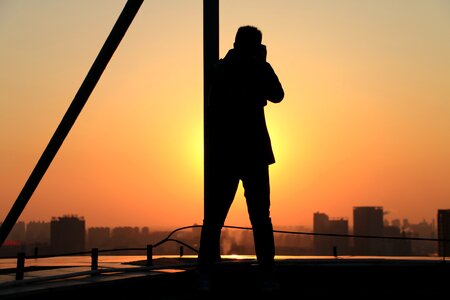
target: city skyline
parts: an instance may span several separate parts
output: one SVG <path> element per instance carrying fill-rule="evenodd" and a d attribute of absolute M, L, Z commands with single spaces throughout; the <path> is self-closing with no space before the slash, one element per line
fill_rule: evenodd
<path fill-rule="evenodd" d="M 445 1 L 367 1 L 226 0 L 220 2 L 220 58 L 232 46 L 235 32 L 240 25 L 253 24 L 262 30 L 270 61 L 278 66 L 280 79 L 286 92 L 283 107 L 266 106 L 266 115 L 277 162 L 271 167 L 272 218 L 274 225 L 311 224 L 314 211 L 323 211 L 334 217 L 351 216 L 352 204 L 384 207 L 390 218 L 403 219 L 406 215 L 413 223 L 435 219 L 437 209 L 447 209 L 450 198 L 450 136 L 450 86 L 446 83 L 450 77 L 450 32 L 449 3 Z M 23 220 L 46 219 L 69 212 L 84 216 L 93 225 L 115 226 L 121 224 L 172 228 L 203 222 L 203 38 L 202 1 L 178 0 L 174 1 L 145 1 L 93 92 L 87 104 L 21 216 Z M 0 57 L 0 221 L 4 220 L 115 22 L 126 1 L 68 1 L 44 0 L 38 2 L 7 0 L 0 4 L 0 34 L 3 42 Z M 240 186 L 226 223 L 241 226 L 250 226 L 242 190 Z"/>
<path fill-rule="evenodd" d="M 413 221 L 407 217 L 401 218 L 387 218 L 388 213 L 380 206 L 352 206 L 352 214 L 347 216 L 335 216 L 326 211 L 314 211 L 311 216 L 311 224 L 304 224 L 298 223 L 294 224 L 280 225 L 274 224 L 274 229 L 294 227 L 304 228 L 309 230 L 313 230 L 315 214 L 320 214 L 327 215 L 330 220 L 345 220 L 349 223 L 349 228 L 352 228 L 354 222 L 353 215 L 356 208 L 380 208 L 383 213 L 383 220 L 389 224 L 401 224 L 405 223 L 410 224 L 416 224 L 427 223 L 436 226 L 436 224 L 440 210 L 449 210 L 446 208 L 437 209 L 435 218 L 427 219 L 424 218 L 418 221 Z M 178 228 L 195 225 L 201 225 L 201 223 L 191 222 L 193 223 L 185 224 L 176 227 L 166 226 L 156 226 L 128 224 L 120 224 L 111 226 L 109 225 L 101 224 L 89 225 L 89 221 L 84 216 L 73 213 L 69 213 L 56 216 L 52 216 L 51 218 L 44 220 L 27 220 L 19 219 L 16 224 L 19 223 L 24 223 L 25 225 L 29 223 L 49 223 L 53 220 L 57 220 L 61 218 L 78 218 L 83 220 L 86 224 L 86 228 L 122 228 L 126 227 L 131 228 L 148 228 L 151 230 L 174 230 Z M 241 226 L 237 224 L 224 224 L 227 226 Z M 251 229 L 251 226 L 247 227 Z"/>
<path fill-rule="evenodd" d="M 399 212 L 393 217 L 389 210 L 379 205 L 356 205 L 347 208 L 349 214 L 343 215 L 335 215 L 331 213 L 327 209 L 323 210 L 313 210 L 309 219 L 304 222 L 300 221 L 296 223 L 287 224 L 285 223 L 277 224 L 276 219 L 273 226 L 282 227 L 287 227 L 298 226 L 308 228 L 313 228 L 313 215 L 318 212 L 328 214 L 331 219 L 345 219 L 352 223 L 353 221 L 353 211 L 355 207 L 379 207 L 383 208 L 384 215 L 384 219 L 390 222 L 397 220 L 402 221 L 407 220 L 411 223 L 417 224 L 423 222 L 427 222 L 432 223 L 437 221 L 438 212 L 437 211 L 441 209 L 450 209 L 450 207 L 441 207 L 436 209 L 436 213 L 431 218 L 421 218 L 413 219 Z M 143 223 L 137 224 L 132 222 L 130 223 L 120 223 L 112 224 L 107 222 L 105 223 L 92 222 L 92 224 L 86 223 L 91 227 L 121 227 L 125 226 L 138 227 L 150 227 L 164 230 L 168 230 L 195 224 L 201 225 L 201 222 L 192 221 L 192 222 L 183 224 L 179 223 L 176 225 L 153 225 L 149 222 L 148 224 Z M 73 216 L 88 219 L 81 214 L 73 212 L 74 213 L 62 213 L 58 215 L 54 215 L 50 216 L 46 219 L 43 218 L 39 219 L 33 219 L 32 218 L 25 219 L 21 217 L 17 222 L 23 222 L 27 223 L 32 222 L 44 222 L 49 221 L 55 218 L 59 218 L 63 216 Z M 246 226 L 251 227 L 251 223 L 247 222 L 236 224 L 232 224 L 228 219 L 224 225 L 231 226 Z"/>
<path fill-rule="evenodd" d="M 427 256 L 434 257 L 447 251 L 441 242 L 437 242 L 435 238 L 444 239 L 448 236 L 446 229 L 450 223 L 450 210 L 438 210 L 438 222 L 413 224 L 406 220 L 394 220 L 387 222 L 384 218 L 383 207 L 353 207 L 354 223 L 350 224 L 347 219 L 337 219 L 320 212 L 314 213 L 314 229 L 297 226 L 287 228 L 274 228 L 276 247 L 277 255 L 337 255 L 406 256 Z M 2 256 L 14 255 L 14 251 L 24 251 L 34 256 L 61 253 L 73 253 L 95 248 L 110 249 L 141 248 L 138 252 L 144 250 L 150 245 L 158 245 L 169 237 L 179 241 L 183 241 L 185 246 L 190 244 L 188 253 L 196 254 L 194 249 L 199 248 L 200 226 L 196 224 L 177 229 L 159 230 L 154 228 L 126 226 L 112 227 L 89 227 L 82 216 L 66 215 L 52 218 L 51 222 L 31 222 L 26 224 L 22 221 L 16 224 L 1 252 Z M 225 255 L 250 255 L 254 253 L 251 228 L 225 226 L 221 236 L 221 253 Z M 184 253 L 177 243 L 158 248 L 158 253 L 163 254 Z M 367 240 L 368 236 L 374 237 Z"/>

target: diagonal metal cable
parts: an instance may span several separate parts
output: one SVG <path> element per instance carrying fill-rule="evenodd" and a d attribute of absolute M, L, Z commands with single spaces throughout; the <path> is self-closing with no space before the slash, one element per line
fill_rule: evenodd
<path fill-rule="evenodd" d="M 5 219 L 0 228 L 0 247 L 1 247 L 17 221 L 57 153 L 82 110 L 92 92 L 106 67 L 137 13 L 144 0 L 128 0 L 121 13 L 89 71 L 62 120 L 56 130 L 43 153 L 21 191 Z"/>

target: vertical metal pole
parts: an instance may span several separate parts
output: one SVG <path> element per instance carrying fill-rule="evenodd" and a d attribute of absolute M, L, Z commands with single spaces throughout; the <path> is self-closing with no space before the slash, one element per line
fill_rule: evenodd
<path fill-rule="evenodd" d="M 219 60 L 219 0 L 203 0 L 203 41 L 204 63 L 204 210 L 210 200 L 209 174 L 210 170 L 209 147 L 208 116 L 207 104 L 209 91 L 211 83 L 211 77 L 214 64 Z"/>
<path fill-rule="evenodd" d="M 153 246 L 154 245 L 150 244 L 148 245 L 147 246 L 147 258 L 146 265 L 148 266 L 152 266 L 153 264 Z"/>
<path fill-rule="evenodd" d="M 17 256 L 17 260 L 16 275 L 16 280 L 23 280 L 24 276 L 25 260 L 25 253 L 21 252 L 19 252 Z"/>
<path fill-rule="evenodd" d="M 144 0 L 128 0 L 125 6 L 92 66 L 63 118 L 23 188 L 0 228 L 0 246 L 3 244 L 44 175 L 69 132 L 96 85 L 107 65 L 138 11 Z"/>
<path fill-rule="evenodd" d="M 92 248 L 91 253 L 91 271 L 95 271 L 98 270 L 98 248 Z"/>

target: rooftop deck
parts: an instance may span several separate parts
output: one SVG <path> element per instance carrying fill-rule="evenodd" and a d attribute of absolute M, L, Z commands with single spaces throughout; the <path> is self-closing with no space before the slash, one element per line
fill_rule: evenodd
<path fill-rule="evenodd" d="M 124 264 L 101 265 L 97 273 L 91 271 L 89 267 L 37 268 L 26 270 L 24 280 L 15 281 L 13 270 L 9 273 L 4 269 L 0 275 L 0 299 L 80 299 L 84 297 L 94 297 L 100 299 L 138 299 L 142 298 L 153 299 L 252 299 L 259 297 L 270 299 L 318 299 L 334 297 L 350 299 L 363 299 L 369 296 L 387 299 L 403 299 L 413 296 L 426 298 L 450 296 L 447 283 L 450 278 L 450 264 L 444 260 L 438 260 L 398 258 L 343 258 L 323 257 L 325 258 L 276 259 L 276 275 L 282 289 L 272 294 L 264 294 L 259 290 L 257 267 L 253 259 L 226 259 L 218 265 L 217 271 L 214 275 L 213 290 L 208 293 L 200 293 L 196 288 L 197 276 L 195 266 L 196 258 L 165 258 L 155 259 L 152 267 L 145 266 L 145 261 L 135 261 Z"/>

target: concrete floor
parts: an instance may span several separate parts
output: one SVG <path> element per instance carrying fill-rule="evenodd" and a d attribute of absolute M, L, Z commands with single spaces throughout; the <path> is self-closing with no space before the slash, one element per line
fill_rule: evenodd
<path fill-rule="evenodd" d="M 242 299 L 327 299 L 334 298 L 357 299 L 377 298 L 382 299 L 405 299 L 410 297 L 428 299 L 434 298 L 441 299 L 450 298 L 450 290 L 446 287 L 450 277 L 450 264 L 442 261 L 363 259 L 295 259 L 277 260 L 276 275 L 280 285 L 280 290 L 273 293 L 261 293 L 259 283 L 258 268 L 253 260 L 228 260 L 219 264 L 213 278 L 213 289 L 208 293 L 201 293 L 196 289 L 197 277 L 194 260 L 166 261 L 162 264 L 155 263 L 154 269 L 143 267 L 141 262 L 136 262 L 133 268 L 112 269 L 102 274 L 94 275 L 86 274 L 90 271 L 87 267 L 56 269 L 35 272 L 34 278 L 41 278 L 34 282 L 30 273 L 21 284 L 8 281 L 0 282 L 0 299 L 62 299 L 66 300 L 87 298 L 108 299 L 225 299 L 233 300 Z M 68 274 L 73 274 L 78 271 L 79 276 L 63 278 Z"/>

